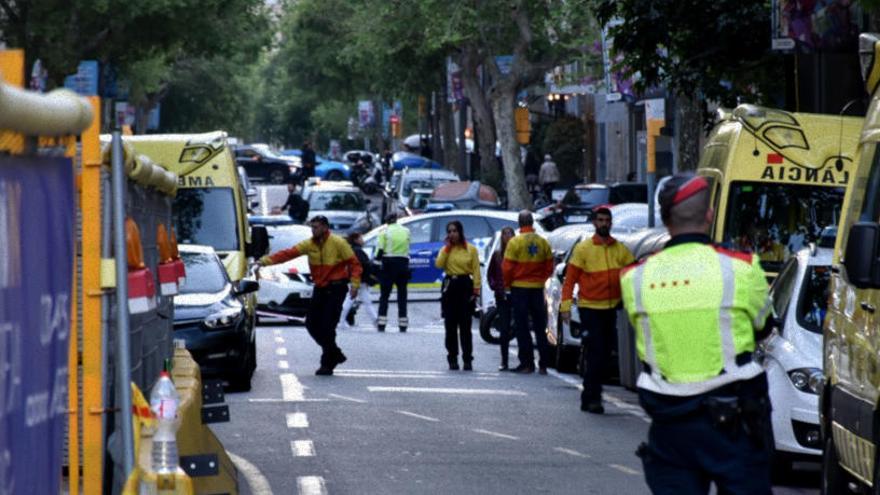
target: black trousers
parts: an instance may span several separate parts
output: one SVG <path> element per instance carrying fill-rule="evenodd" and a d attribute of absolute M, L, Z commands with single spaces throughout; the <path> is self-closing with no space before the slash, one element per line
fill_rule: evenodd
<path fill-rule="evenodd" d="M 502 366 L 507 366 L 509 359 L 509 345 L 514 336 L 511 318 L 511 302 L 502 294 L 496 296 L 496 306 L 498 321 L 499 336 L 500 340 L 501 362 Z"/>
<path fill-rule="evenodd" d="M 511 291 L 511 300 L 514 324 L 518 345 L 519 364 L 534 368 L 534 347 L 530 333 L 534 330 L 539 356 L 539 366 L 543 368 L 548 367 L 550 362 L 549 347 L 546 335 L 547 319 L 547 313 L 542 288 L 522 288 L 514 287 Z"/>
<path fill-rule="evenodd" d="M 347 284 L 341 283 L 315 289 L 306 319 L 306 327 L 309 334 L 322 349 L 321 366 L 334 366 L 336 359 L 342 354 L 341 350 L 336 344 L 336 328 L 340 318 L 342 306 L 348 289 Z"/>
<path fill-rule="evenodd" d="M 441 307 L 444 320 L 445 332 L 445 344 L 449 361 L 457 359 L 460 340 L 462 357 L 465 362 L 470 362 L 473 358 L 472 329 L 473 315 L 473 284 L 471 279 L 466 276 L 444 279 L 441 300 Z"/>
<path fill-rule="evenodd" d="M 407 288 L 409 280 L 409 261 L 404 258 L 389 257 L 383 258 L 382 265 L 382 272 L 380 276 L 380 291 L 379 312 L 380 324 L 384 324 L 387 315 L 390 295 L 393 287 L 396 287 L 397 291 L 398 319 L 405 323 L 407 315 Z M 400 326 L 407 327 L 406 323 Z"/>
<path fill-rule="evenodd" d="M 616 337 L 616 309 L 602 309 L 578 308 L 580 317 L 581 328 L 588 333 L 582 340 L 582 355 L 585 360 L 583 376 L 583 388 L 581 399 L 583 403 L 600 402 L 602 397 L 602 386 L 606 376 L 609 360 Z"/>

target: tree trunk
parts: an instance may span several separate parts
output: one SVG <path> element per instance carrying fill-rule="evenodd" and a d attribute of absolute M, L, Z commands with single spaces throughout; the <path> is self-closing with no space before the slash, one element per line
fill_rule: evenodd
<path fill-rule="evenodd" d="M 477 150 L 480 156 L 480 177 L 490 176 L 495 168 L 495 153 L 496 133 L 493 118 L 492 109 L 481 86 L 476 68 L 471 64 L 462 64 L 461 74 L 463 89 L 472 109 L 478 148 Z"/>
<path fill-rule="evenodd" d="M 516 93 L 516 87 L 509 84 L 498 84 L 491 95 L 492 110 L 500 143 L 504 172 L 504 185 L 507 192 L 508 202 L 508 209 L 514 210 L 531 209 L 532 205 L 525 181 L 523 168 L 521 159 L 520 146 L 516 140 L 514 109 Z"/>
<path fill-rule="evenodd" d="M 689 95 L 677 95 L 676 100 L 676 116 L 679 123 L 678 142 L 678 171 L 691 171 L 696 170 L 700 155 L 700 141 L 702 130 L 702 106 L 696 97 Z"/>

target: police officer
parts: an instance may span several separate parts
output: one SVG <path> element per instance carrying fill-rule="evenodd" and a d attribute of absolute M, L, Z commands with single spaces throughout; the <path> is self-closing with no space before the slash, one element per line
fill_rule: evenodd
<path fill-rule="evenodd" d="M 262 267 L 284 262 L 304 255 L 308 256 L 311 275 L 315 285 L 315 289 L 306 319 L 306 327 L 310 335 L 322 349 L 320 366 L 315 375 L 332 375 L 335 367 L 346 361 L 346 357 L 336 343 L 336 328 L 340 318 L 343 302 L 348 291 L 352 300 L 357 297 L 362 268 L 348 242 L 339 236 L 330 233 L 329 222 L 325 216 L 318 215 L 312 218 L 310 222 L 313 236 L 292 247 L 261 258 L 258 262 Z M 352 287 L 348 290 L 349 282 Z"/>
<path fill-rule="evenodd" d="M 387 228 L 378 236 L 376 258 L 382 262 L 382 268 L 380 276 L 380 296 L 378 326 L 378 332 L 384 332 L 387 324 L 387 317 L 389 300 L 393 285 L 397 287 L 398 323 L 400 332 L 406 332 L 408 326 L 407 309 L 407 286 L 410 278 L 409 261 L 410 240 L 411 236 L 410 231 L 405 227 L 397 223 L 397 214 L 391 213 L 386 216 Z"/>
<path fill-rule="evenodd" d="M 715 214 L 710 206 L 710 189 L 707 179 L 689 174 L 673 175 L 659 194 L 661 217 L 672 237 L 663 250 L 638 264 L 623 269 L 620 285 L 625 308 L 636 334 L 638 354 L 644 365 L 637 382 L 641 405 L 652 418 L 647 444 L 642 443 L 637 453 L 642 459 L 647 483 L 654 494 L 708 494 L 710 482 L 715 482 L 719 493 L 759 495 L 771 494 L 770 457 L 773 445 L 767 380 L 762 368 L 753 358 L 756 340 L 767 334 L 765 323 L 770 308 L 766 278 L 756 255 L 733 251 L 712 245 L 708 234 Z"/>
<path fill-rule="evenodd" d="M 546 335 L 547 314 L 543 289 L 546 281 L 553 272 L 553 255 L 549 242 L 534 231 L 532 213 L 526 209 L 519 213 L 518 221 L 520 234 L 511 239 L 505 250 L 502 266 L 505 291 L 509 291 L 518 346 L 519 365 L 513 371 L 521 373 L 531 373 L 535 372 L 534 359 L 534 347 L 531 337 L 531 331 L 535 333 L 539 355 L 539 373 L 546 374 L 550 359 L 549 348 Z"/>
<path fill-rule="evenodd" d="M 594 211 L 593 221 L 595 235 L 576 244 L 567 267 L 562 289 L 560 315 L 563 321 L 570 322 L 573 291 L 576 284 L 579 289 L 577 304 L 582 328 L 587 332 L 583 340 L 583 355 L 586 359 L 581 400 L 581 410 L 600 415 L 605 411 L 602 402 L 602 386 L 613 343 L 616 337 L 616 319 L 617 307 L 620 302 L 619 270 L 635 260 L 626 247 L 611 236 L 612 214 L 608 208 L 600 207 Z"/>

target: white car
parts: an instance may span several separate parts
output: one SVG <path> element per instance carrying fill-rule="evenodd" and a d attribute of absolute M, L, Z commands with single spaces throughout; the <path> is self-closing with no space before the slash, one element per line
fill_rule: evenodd
<path fill-rule="evenodd" d="M 257 274 L 260 286 L 257 296 L 257 312 L 258 316 L 305 317 L 313 295 L 314 285 L 311 277 L 307 256 L 301 256 L 292 260 L 276 265 L 260 268 Z M 291 247 L 312 236 L 311 228 L 303 225 L 283 225 L 279 226 L 267 226 L 270 244 L 270 254 Z"/>
<path fill-rule="evenodd" d="M 823 367 L 823 324 L 827 307 L 827 294 L 833 250 L 826 248 L 804 248 L 788 260 L 773 283 L 770 293 L 774 314 L 779 324 L 765 340 L 759 344 L 756 354 L 767 374 L 772 408 L 772 422 L 778 470 L 785 471 L 791 469 L 791 461 L 811 458 L 818 462 L 822 456 L 819 420 L 819 393 L 824 382 Z"/>

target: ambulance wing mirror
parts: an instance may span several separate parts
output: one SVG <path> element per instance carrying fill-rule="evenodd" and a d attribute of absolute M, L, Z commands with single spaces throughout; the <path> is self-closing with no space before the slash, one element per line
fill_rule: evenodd
<path fill-rule="evenodd" d="M 880 223 L 861 221 L 853 225 L 848 235 L 845 257 L 842 262 L 849 282 L 858 288 L 863 289 L 867 288 L 880 289 L 880 263 L 877 262 L 880 255 Z"/>

